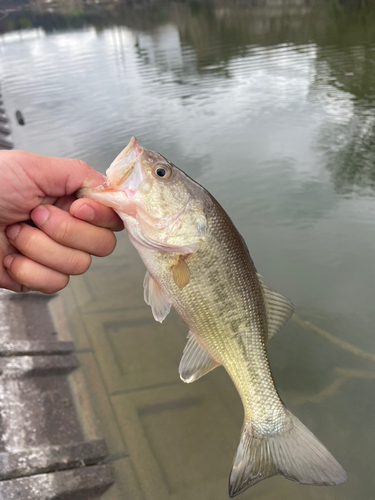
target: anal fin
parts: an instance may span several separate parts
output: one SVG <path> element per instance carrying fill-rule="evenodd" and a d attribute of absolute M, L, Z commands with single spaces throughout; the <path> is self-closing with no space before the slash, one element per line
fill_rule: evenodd
<path fill-rule="evenodd" d="M 215 368 L 219 365 L 207 352 L 204 348 L 200 346 L 191 332 L 189 332 L 187 341 L 179 367 L 180 378 L 186 383 L 191 383 L 197 380 L 207 373 Z"/>

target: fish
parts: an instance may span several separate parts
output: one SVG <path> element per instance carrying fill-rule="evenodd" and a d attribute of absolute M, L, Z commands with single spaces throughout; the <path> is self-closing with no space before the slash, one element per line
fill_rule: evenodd
<path fill-rule="evenodd" d="M 337 485 L 347 480 L 346 472 L 319 440 L 284 406 L 275 387 L 266 351 L 266 344 L 288 321 L 295 310 L 290 300 L 267 286 L 255 267 L 246 244 L 225 211 L 211 194 L 161 154 L 143 148 L 133 136 L 128 145 L 116 158 L 107 170 L 105 183 L 95 188 L 82 188 L 76 196 L 89 198 L 114 209 L 123 221 L 131 242 L 137 250 L 147 270 L 144 280 L 144 299 L 151 308 L 155 320 L 162 322 L 173 307 L 190 330 L 179 367 L 180 378 L 186 383 L 192 383 L 219 366 L 223 366 L 232 380 L 243 402 L 244 420 L 240 440 L 229 477 L 229 497 L 234 497 L 260 481 L 272 476 L 279 475 L 296 482 L 309 485 Z"/>

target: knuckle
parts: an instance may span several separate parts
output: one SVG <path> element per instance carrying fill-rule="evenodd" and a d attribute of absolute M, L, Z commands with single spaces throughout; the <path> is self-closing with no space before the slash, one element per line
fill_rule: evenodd
<path fill-rule="evenodd" d="M 29 282 L 29 265 L 27 260 L 26 259 L 16 255 L 11 265 L 11 272 L 14 277 L 19 283 L 27 286 Z"/>
<path fill-rule="evenodd" d="M 79 275 L 85 273 L 89 268 L 91 264 L 92 260 L 90 254 L 83 252 L 79 252 L 79 253 L 76 257 L 72 259 L 70 266 L 71 271 L 70 274 L 75 275 Z"/>
<path fill-rule="evenodd" d="M 44 267 L 21 255 L 18 255 L 13 259 L 10 270 L 13 278 L 22 285 L 32 290 L 39 291 L 48 294 L 52 294 L 66 287 L 69 281 L 69 276 L 65 274 Z"/>
<path fill-rule="evenodd" d="M 66 287 L 69 282 L 69 276 L 60 273 L 54 277 L 55 278 L 48 281 L 50 282 L 43 283 L 43 285 L 39 288 L 39 292 L 40 291 L 47 294 L 53 294 L 61 290 Z"/>
<path fill-rule="evenodd" d="M 22 225 L 16 239 L 14 240 L 13 245 L 23 253 L 28 254 L 33 251 L 36 246 L 37 248 L 40 231 L 36 229 L 33 229 L 28 226 L 25 227 Z"/>
<path fill-rule="evenodd" d="M 116 246 L 117 242 L 116 236 L 110 231 L 106 230 L 101 241 L 101 244 L 99 248 L 97 248 L 95 252 L 93 252 L 96 256 L 100 257 L 104 257 L 110 255 L 114 250 Z"/>
<path fill-rule="evenodd" d="M 63 219 L 57 227 L 55 236 L 55 240 L 58 242 L 62 242 L 68 239 L 69 234 L 70 230 L 70 226 L 68 222 L 69 221 L 64 220 Z"/>
<path fill-rule="evenodd" d="M 38 229 L 32 229 L 25 239 L 23 243 L 24 249 L 25 249 L 25 253 L 35 253 L 35 250 L 38 249 L 40 241 L 40 237 L 45 235 Z"/>

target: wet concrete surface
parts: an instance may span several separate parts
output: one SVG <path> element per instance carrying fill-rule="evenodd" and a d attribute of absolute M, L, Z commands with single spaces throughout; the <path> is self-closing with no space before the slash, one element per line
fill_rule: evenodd
<path fill-rule="evenodd" d="M 72 500 L 100 498 L 101 494 L 109 488 L 113 482 L 111 467 L 102 463 L 108 453 L 104 440 L 88 440 L 86 436 L 75 407 L 68 377 L 79 365 L 71 342 L 63 342 L 58 339 L 48 308 L 49 297 L 36 293 L 20 295 L 2 290 L 0 296 L 0 500 L 47 500 L 68 498 Z"/>

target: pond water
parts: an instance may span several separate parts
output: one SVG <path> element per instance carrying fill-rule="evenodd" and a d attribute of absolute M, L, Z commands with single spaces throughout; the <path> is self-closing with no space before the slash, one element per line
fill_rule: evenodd
<path fill-rule="evenodd" d="M 297 316 L 267 346 L 273 374 L 284 403 L 318 436 L 347 470 L 349 482 L 334 488 L 316 488 L 297 485 L 277 477 L 263 482 L 241 495 L 245 499 L 370 499 L 374 496 L 375 426 L 375 307 L 375 11 L 364 2 L 262 1 L 247 4 L 223 2 L 144 3 L 126 6 L 109 3 L 108 10 L 87 13 L 80 2 L 72 2 L 75 14 L 50 12 L 22 13 L 2 21 L 5 32 L 0 37 L 0 78 L 5 105 L 11 118 L 17 109 L 22 110 L 27 124 L 22 128 L 12 118 L 14 147 L 50 156 L 79 157 L 103 172 L 134 134 L 143 146 L 159 151 L 204 186 L 219 200 L 245 239 L 255 264 L 267 284 L 294 301 Z M 179 381 L 177 369 L 188 329 L 173 315 L 161 325 L 155 324 L 142 296 L 144 268 L 122 232 L 115 253 L 106 260 L 96 259 L 86 276 L 74 278 L 59 298 L 64 316 L 76 345 L 100 431 L 107 439 L 119 482 L 119 498 L 170 499 L 227 499 L 227 477 L 240 432 L 242 411 L 235 389 L 221 368 L 190 386 Z M 23 21 L 27 29 L 13 30 Z"/>

